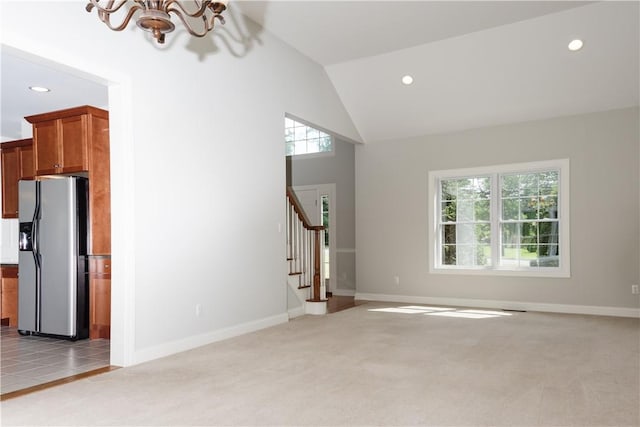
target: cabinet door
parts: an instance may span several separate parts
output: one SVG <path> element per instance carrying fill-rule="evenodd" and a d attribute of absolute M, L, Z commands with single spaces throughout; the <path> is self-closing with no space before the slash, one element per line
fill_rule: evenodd
<path fill-rule="evenodd" d="M 1 283 L 1 294 L 2 298 L 1 307 L 1 313 L 0 318 L 9 318 L 9 326 L 17 326 L 18 322 L 18 267 L 3 267 L 0 281 Z"/>
<path fill-rule="evenodd" d="M 87 141 L 87 115 L 81 115 L 79 116 L 71 117 L 60 119 L 61 127 L 60 125 L 61 133 L 60 137 L 61 145 L 61 173 L 68 173 L 88 170 Z"/>
<path fill-rule="evenodd" d="M 2 218 L 18 218 L 18 191 L 19 169 L 19 148 L 3 148 L 1 155 L 2 189 Z"/>
<path fill-rule="evenodd" d="M 33 179 L 35 175 L 34 162 L 34 153 L 33 146 L 31 145 L 29 146 L 25 146 L 20 148 L 19 152 L 20 162 L 20 168 L 19 179 Z"/>
<path fill-rule="evenodd" d="M 111 291 L 111 262 L 110 258 L 94 257 L 90 257 L 90 262 L 89 266 L 90 272 L 90 307 L 89 311 L 90 321 L 90 339 L 104 338 L 110 339 Z"/>
<path fill-rule="evenodd" d="M 109 255 L 111 251 L 111 229 L 110 184 L 109 124 L 108 120 L 98 117 L 92 117 L 90 123 L 90 167 L 89 171 L 90 189 L 89 199 L 91 232 L 90 245 L 90 253 L 94 255 Z"/>
<path fill-rule="evenodd" d="M 35 174 L 40 175 L 55 174 L 61 163 L 59 156 L 59 136 L 57 120 L 50 120 L 34 124 L 34 132 Z"/>

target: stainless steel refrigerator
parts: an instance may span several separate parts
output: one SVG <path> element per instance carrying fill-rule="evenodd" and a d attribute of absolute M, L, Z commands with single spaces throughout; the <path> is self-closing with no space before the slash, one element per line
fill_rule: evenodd
<path fill-rule="evenodd" d="M 61 177 L 34 181 L 20 180 L 19 185 L 19 232 L 18 331 L 23 335 L 44 335 L 74 340 L 87 338 L 89 334 L 89 301 L 87 243 L 88 237 L 88 179 L 80 177 Z"/>

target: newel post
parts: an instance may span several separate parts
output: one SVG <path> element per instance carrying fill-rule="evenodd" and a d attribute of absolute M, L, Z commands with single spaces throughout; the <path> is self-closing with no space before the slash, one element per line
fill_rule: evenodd
<path fill-rule="evenodd" d="M 321 277 L 320 270 L 320 230 L 316 228 L 314 231 L 314 263 L 313 286 L 313 301 L 321 301 L 320 288 Z"/>

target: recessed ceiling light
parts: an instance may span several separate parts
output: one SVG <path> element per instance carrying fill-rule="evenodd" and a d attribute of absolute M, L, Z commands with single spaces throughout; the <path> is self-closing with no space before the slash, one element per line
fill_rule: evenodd
<path fill-rule="evenodd" d="M 583 46 L 583 41 L 579 39 L 573 39 L 568 45 L 568 49 L 571 51 L 576 51 L 580 50 Z"/>
<path fill-rule="evenodd" d="M 405 85 L 411 85 L 413 82 L 413 77 L 409 75 L 406 75 L 402 77 L 402 83 Z"/>
<path fill-rule="evenodd" d="M 50 89 L 45 87 L 37 86 L 30 86 L 29 89 L 35 92 L 43 93 L 48 92 L 50 92 Z"/>

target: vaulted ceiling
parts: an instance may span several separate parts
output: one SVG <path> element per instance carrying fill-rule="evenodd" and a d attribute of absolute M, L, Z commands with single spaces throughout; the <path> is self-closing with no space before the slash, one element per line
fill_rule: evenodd
<path fill-rule="evenodd" d="M 574 1 L 232 1 L 229 7 L 242 12 L 274 35 L 324 67 L 363 141 L 391 140 L 413 136 L 639 105 L 640 46 L 639 1 L 580 2 Z M 24 78 L 38 73 L 63 81 L 68 89 L 63 107 L 88 103 L 106 107 L 106 88 L 79 76 L 68 75 L 63 70 L 49 69 L 14 57 L 2 50 L 2 135 L 20 137 L 19 117 L 43 111 L 31 111 L 23 104 L 33 94 L 25 94 Z M 584 47 L 576 52 L 568 51 L 567 44 L 574 38 L 583 39 Z M 402 85 L 401 78 L 408 74 L 414 78 L 413 85 Z M 53 95 L 47 109 L 56 109 Z M 76 102 L 76 95 L 82 95 L 84 102 Z"/>
<path fill-rule="evenodd" d="M 251 18 L 307 56 L 324 66 L 364 142 L 394 139 L 566 115 L 639 105 L 639 61 L 640 43 L 638 2 L 518 1 L 420 1 L 397 2 L 355 1 L 344 2 L 322 1 L 242 2 L 237 5 Z M 575 38 L 583 39 L 584 47 L 575 53 L 567 49 L 568 43 Z M 400 82 L 406 74 L 413 76 L 414 83 L 407 87 Z"/>

